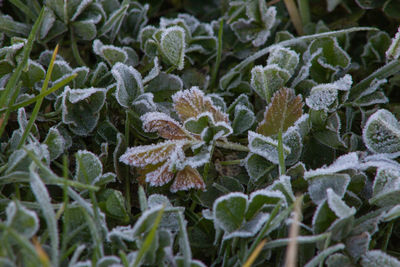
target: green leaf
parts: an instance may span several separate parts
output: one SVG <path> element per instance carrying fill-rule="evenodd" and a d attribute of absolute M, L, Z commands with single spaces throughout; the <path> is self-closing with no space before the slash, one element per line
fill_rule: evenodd
<path fill-rule="evenodd" d="M 294 51 L 288 48 L 278 46 L 272 50 L 268 58 L 267 63 L 269 65 L 275 64 L 277 65 L 281 68 L 286 70 L 291 74 L 289 75 L 293 75 L 299 62 L 299 55 Z"/>
<path fill-rule="evenodd" d="M 182 70 L 184 66 L 184 61 L 186 45 L 185 40 L 185 32 L 183 28 L 179 26 L 173 26 L 163 30 L 161 35 L 160 46 L 161 51 L 168 61 L 179 70 Z"/>
<path fill-rule="evenodd" d="M 270 171 L 271 163 L 263 157 L 256 154 L 250 153 L 249 154 L 246 158 L 245 165 L 245 167 L 250 178 L 252 182 L 256 182 Z"/>
<path fill-rule="evenodd" d="M 20 234 L 29 239 L 38 231 L 39 227 L 39 221 L 38 217 L 35 212 L 31 211 L 27 209 L 18 202 L 11 201 L 8 205 L 6 209 L 7 219 L 5 224 L 11 227 L 17 231 Z"/>
<path fill-rule="evenodd" d="M 386 110 L 380 109 L 368 118 L 363 130 L 363 139 L 365 144 L 369 150 L 375 153 L 394 153 L 400 151 L 400 124 L 397 120 L 393 114 Z"/>
<path fill-rule="evenodd" d="M 128 60 L 128 55 L 126 51 L 118 47 L 111 45 L 105 45 L 98 39 L 93 42 L 93 50 L 95 54 L 96 54 L 105 60 L 111 67 L 115 65 L 117 62 L 124 63 Z"/>
<path fill-rule="evenodd" d="M 334 173 L 330 174 L 324 174 L 318 175 L 311 177 L 307 177 L 306 179 L 309 185 L 308 188 L 308 192 L 313 202 L 317 204 L 317 205 L 323 202 L 327 197 L 327 190 L 328 188 L 332 189 L 335 193 L 341 197 L 343 197 L 346 191 L 348 185 L 350 181 L 350 177 L 348 174 L 338 173 Z"/>
<path fill-rule="evenodd" d="M 46 144 L 50 154 L 50 160 L 52 161 L 56 159 L 63 153 L 66 146 L 65 141 L 63 137 L 55 127 L 51 127 L 43 143 Z"/>
<path fill-rule="evenodd" d="M 400 181 L 400 173 L 398 170 L 389 168 L 378 168 L 376 176 L 374 181 L 372 198 L 368 201 L 372 204 L 377 205 L 383 207 L 392 206 L 396 205 L 400 203 L 400 188 L 398 185 Z"/>
<path fill-rule="evenodd" d="M 125 200 L 121 192 L 116 190 L 112 190 L 111 194 L 107 197 L 106 203 L 106 207 L 107 213 L 119 219 L 123 222 L 127 222 L 129 221 L 129 217 L 125 204 Z"/>
<path fill-rule="evenodd" d="M 294 89 L 284 88 L 275 93 L 270 103 L 265 112 L 263 121 L 259 124 L 257 128 L 257 132 L 266 136 L 269 136 L 277 134 L 280 132 L 284 132 L 298 120 L 302 115 L 302 110 L 303 104 L 300 96 L 295 96 Z"/>
<path fill-rule="evenodd" d="M 251 85 L 254 90 L 264 99 L 269 102 L 272 95 L 277 91 L 283 87 L 290 77 L 290 73 L 286 70 L 282 68 L 277 65 L 268 65 L 264 67 L 260 66 L 255 66 L 251 71 Z"/>
<path fill-rule="evenodd" d="M 97 177 L 99 177 L 102 173 L 102 165 L 100 161 L 96 155 L 91 152 L 83 150 L 81 150 L 77 152 L 75 156 L 76 160 L 76 172 L 74 178 L 76 180 L 82 183 L 87 184 L 93 184 Z"/>
<path fill-rule="evenodd" d="M 124 107 L 127 108 L 132 106 L 133 102 L 139 95 L 143 93 L 143 89 L 142 78 L 141 74 L 134 68 L 121 63 L 116 63 L 111 71 L 114 78 L 117 82 L 116 98 L 119 104 Z"/>
<path fill-rule="evenodd" d="M 278 149 L 278 142 L 275 140 L 269 137 L 250 131 L 248 133 L 248 138 L 249 142 L 248 146 L 251 152 L 255 154 L 259 155 L 267 159 L 273 163 L 275 164 L 279 164 Z M 283 145 L 284 152 L 284 156 L 287 157 L 291 152 L 290 148 L 285 145 Z"/>
<path fill-rule="evenodd" d="M 226 232 L 230 233 L 240 228 L 245 219 L 245 214 L 247 207 L 247 196 L 241 193 L 230 193 L 226 195 L 217 199 L 214 203 L 213 208 L 213 215 L 214 221 L 217 225 Z"/>

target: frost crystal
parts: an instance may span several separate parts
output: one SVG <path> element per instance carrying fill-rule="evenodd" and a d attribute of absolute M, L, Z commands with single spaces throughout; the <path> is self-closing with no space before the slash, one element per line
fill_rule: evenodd
<path fill-rule="evenodd" d="M 392 42 L 387 51 L 386 52 L 386 58 L 389 60 L 395 60 L 399 58 L 400 56 L 400 26 L 395 36 L 392 40 Z"/>

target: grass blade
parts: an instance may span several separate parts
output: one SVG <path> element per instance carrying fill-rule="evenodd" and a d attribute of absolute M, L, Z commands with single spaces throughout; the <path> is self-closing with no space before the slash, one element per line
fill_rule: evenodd
<path fill-rule="evenodd" d="M 42 103 L 43 102 L 43 98 L 39 98 L 36 103 L 27 125 L 25 129 L 18 145 L 18 149 L 20 149 L 25 142 L 37 117 L 38 114 Z M 49 80 L 50 80 L 55 61 L 59 46 L 57 45 L 55 49 L 54 50 L 46 75 L 43 86 L 42 85 L 41 93 L 46 92 L 48 87 Z"/>
<path fill-rule="evenodd" d="M 256 259 L 259 254 L 262 250 L 267 240 L 265 239 L 259 243 L 255 249 L 247 260 L 243 265 L 242 267 L 250 267 L 252 264 Z"/>

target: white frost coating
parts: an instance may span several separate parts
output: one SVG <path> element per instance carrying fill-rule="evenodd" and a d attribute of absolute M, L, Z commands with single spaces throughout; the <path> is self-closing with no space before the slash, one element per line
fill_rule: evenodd
<path fill-rule="evenodd" d="M 308 179 L 316 176 L 320 176 L 339 172 L 350 169 L 358 169 L 360 165 L 360 161 L 358 156 L 356 152 L 352 152 L 347 154 L 343 155 L 336 159 L 334 163 L 327 167 L 325 165 L 324 167 L 313 170 L 306 171 L 304 174 L 304 179 Z"/>
<path fill-rule="evenodd" d="M 291 76 L 299 63 L 299 55 L 294 51 L 288 48 L 278 45 L 276 46 L 275 46 L 271 49 L 270 54 L 267 61 L 267 65 L 276 64 L 282 68 L 286 69 L 289 72 Z"/>
<path fill-rule="evenodd" d="M 161 49 L 166 57 L 176 66 L 178 70 L 182 70 L 184 66 L 184 61 L 186 45 L 185 38 L 185 31 L 182 27 L 178 26 L 173 26 L 166 29 L 162 31 L 160 43 Z M 178 33 L 173 34 L 177 31 Z"/>
<path fill-rule="evenodd" d="M 308 190 L 310 197 L 314 203 L 319 204 L 327 198 L 326 189 L 333 189 L 335 193 L 341 197 L 343 197 L 349 184 L 351 179 L 348 174 L 338 173 L 340 174 L 329 174 L 318 176 L 314 176 L 313 179 L 309 179 L 308 182 L 309 183 Z"/>
<path fill-rule="evenodd" d="M 370 84 L 370 85 L 367 89 L 362 92 L 358 98 L 358 99 L 364 96 L 371 94 L 377 90 L 380 86 L 387 83 L 387 79 L 377 79 L 375 78 Z"/>
<path fill-rule="evenodd" d="M 315 57 L 319 56 L 322 52 L 323 51 L 322 48 L 319 48 L 313 53 L 311 55 L 309 50 L 303 53 L 303 60 L 304 64 L 303 65 L 298 72 L 297 76 L 293 79 L 293 81 L 291 85 L 291 88 L 295 88 L 299 83 L 307 78 L 309 78 L 308 77 L 310 73 L 310 69 L 312 65 L 312 61 Z"/>
<path fill-rule="evenodd" d="M 161 121 L 159 120 L 170 122 L 175 125 L 176 125 L 181 128 L 181 124 L 172 118 L 168 115 L 164 113 L 160 112 L 148 112 L 140 117 L 143 123 L 143 129 L 147 132 L 153 132 L 157 130 L 158 129 L 150 129 L 148 124 L 152 123 L 154 121 Z"/>
<path fill-rule="evenodd" d="M 205 152 L 207 153 L 199 153 L 194 156 L 190 157 L 186 157 L 182 160 L 184 161 L 177 161 L 175 166 L 178 170 L 182 170 L 187 166 L 189 166 L 193 168 L 197 168 L 209 162 L 211 156 L 210 151 Z"/>
<path fill-rule="evenodd" d="M 211 210 L 209 209 L 203 209 L 202 211 L 202 215 L 205 219 L 210 220 L 212 221 L 213 219 L 213 214 Z"/>
<path fill-rule="evenodd" d="M 258 66 L 253 67 L 251 71 L 251 79 L 250 83 L 253 89 L 255 89 L 258 94 L 262 97 L 265 98 L 266 96 L 266 85 L 267 83 L 266 78 L 264 72 L 264 67 L 260 65 L 256 65 Z"/>
<path fill-rule="evenodd" d="M 5 46 L 7 47 L 0 48 L 0 57 L 2 57 L 8 54 L 8 53 L 12 53 L 13 54 L 18 50 L 24 47 L 26 41 L 22 41 L 24 42 L 19 42 L 14 44 L 10 46 Z"/>
<path fill-rule="evenodd" d="M 185 25 L 191 30 L 189 31 L 193 33 L 200 24 L 199 20 L 193 16 L 189 14 L 183 13 L 179 13 L 177 17 L 180 19 L 184 20 L 185 24 Z"/>
<path fill-rule="evenodd" d="M 168 197 L 165 196 L 160 194 L 153 194 L 148 197 L 148 207 L 150 208 L 154 207 L 158 205 L 163 205 L 164 203 L 166 207 L 172 207 L 172 205 L 169 200 Z"/>
<path fill-rule="evenodd" d="M 17 114 L 17 119 L 20 129 L 24 130 L 26 127 L 28 123 L 28 121 L 26 115 L 25 109 L 22 107 L 23 108 L 19 108 Z"/>
<path fill-rule="evenodd" d="M 105 89 L 101 88 L 94 88 L 94 87 L 82 89 L 71 89 L 68 85 L 65 89 L 65 93 L 68 92 L 69 92 L 68 97 L 68 101 L 74 104 L 85 99 L 86 99 L 92 95 L 99 92 L 104 92 L 105 94 Z"/>
<path fill-rule="evenodd" d="M 248 146 L 251 152 L 252 152 L 265 158 L 275 164 L 279 164 L 278 149 L 278 141 L 275 140 L 269 137 L 256 133 L 252 131 L 248 131 L 248 138 L 249 142 Z M 291 152 L 290 148 L 283 144 L 284 154 L 285 157 L 291 153 Z"/>
<path fill-rule="evenodd" d="M 223 240 L 228 240 L 236 237 L 245 238 L 252 237 L 256 235 L 263 225 L 267 222 L 270 217 L 270 214 L 266 213 L 258 213 L 253 219 L 247 222 L 241 227 L 237 230 L 228 234 L 226 231 L 224 237 L 223 235 Z"/>
<path fill-rule="evenodd" d="M 391 221 L 400 217 L 400 205 L 396 205 L 388 211 L 383 213 L 381 217 L 385 222 Z"/>
<path fill-rule="evenodd" d="M 337 217 L 342 218 L 350 217 L 356 213 L 356 209 L 353 207 L 348 207 L 344 201 L 337 195 L 335 193 L 331 188 L 327 188 L 327 202 L 330 209 L 334 212 Z"/>
<path fill-rule="evenodd" d="M 344 91 L 348 91 L 351 87 L 352 83 L 352 78 L 350 75 L 346 74 L 344 77 L 332 83 L 322 84 L 317 85 L 312 88 L 310 94 L 306 99 L 306 104 L 311 108 L 317 110 L 324 110 L 329 111 L 329 106 L 333 104 L 337 99 L 338 94 L 338 90 Z"/>
<path fill-rule="evenodd" d="M 178 149 L 182 147 L 188 141 L 173 140 L 175 141 L 167 140 L 166 141 L 156 144 L 139 146 L 128 148 L 126 152 L 122 155 L 119 160 L 127 165 L 131 165 L 137 167 L 144 167 L 150 164 L 157 164 L 162 162 L 169 158 L 170 154 L 173 151 Z M 134 155 L 140 154 L 143 153 L 150 154 L 146 157 L 141 157 L 139 161 L 131 158 L 133 154 Z M 152 155 L 153 151 L 157 151 L 156 155 Z M 171 152 L 166 154 L 165 152 L 171 150 Z"/>
<path fill-rule="evenodd" d="M 374 181 L 373 188 L 373 197 L 375 198 L 379 198 L 379 196 L 395 191 L 400 190 L 400 171 L 397 169 L 378 168 L 376 176 Z"/>
<path fill-rule="evenodd" d="M 378 266 L 393 267 L 399 267 L 400 265 L 400 261 L 394 257 L 391 256 L 387 254 L 380 250 L 369 250 L 362 256 L 361 261 L 361 265 L 364 267 L 374 267 Z"/>
<path fill-rule="evenodd" d="M 53 67 L 54 69 L 58 68 L 63 72 L 72 73 L 73 71 L 73 70 L 70 66 L 65 60 L 61 59 L 62 60 L 56 60 L 54 63 L 54 67 Z"/>
<path fill-rule="evenodd" d="M 157 205 L 143 212 L 139 219 L 136 222 L 133 228 L 132 229 L 132 233 L 133 237 L 135 237 L 140 234 L 141 234 L 141 230 L 142 224 L 144 224 L 147 219 L 148 221 L 151 217 L 155 217 L 151 219 L 153 219 L 155 220 L 159 212 L 163 207 L 162 205 Z M 149 226 L 154 224 L 152 223 Z"/>
<path fill-rule="evenodd" d="M 221 222 L 219 218 L 216 215 L 217 206 L 222 202 L 227 201 L 231 198 L 241 198 L 245 200 L 246 201 L 246 205 L 245 210 L 247 210 L 248 206 L 248 196 L 242 193 L 238 192 L 232 192 L 216 199 L 213 204 L 213 220 L 215 225 L 221 229 L 223 229 L 225 230 L 224 222 Z"/>
<path fill-rule="evenodd" d="M 36 213 L 33 211 L 27 209 L 23 206 L 21 204 L 17 205 L 13 200 L 12 202 L 10 202 L 6 209 L 6 213 L 7 217 L 6 225 L 10 227 L 14 227 L 13 226 L 17 228 L 19 233 L 20 233 L 24 236 L 29 239 L 30 238 L 36 233 L 39 228 L 39 220 Z M 33 225 L 29 224 L 29 227 L 23 227 L 28 225 L 24 222 L 20 220 L 33 220 Z M 23 223 L 20 225 L 16 225 L 16 223 Z M 22 213 L 23 214 L 18 214 L 18 213 Z"/>
<path fill-rule="evenodd" d="M 115 95 L 118 102 L 121 106 L 128 108 L 137 96 L 138 95 L 142 94 L 144 90 L 143 87 L 142 77 L 140 73 L 136 69 L 131 66 L 128 66 L 122 63 L 118 62 L 112 68 L 111 72 L 114 78 L 117 82 L 117 87 Z"/>
<path fill-rule="evenodd" d="M 153 61 L 153 67 L 147 75 L 143 80 L 143 84 L 145 84 L 147 83 L 158 76 L 160 72 L 161 68 L 161 66 L 159 64 L 158 57 L 156 56 Z"/>
<path fill-rule="evenodd" d="M 140 95 L 133 101 L 132 106 L 136 108 L 141 114 L 149 112 L 154 112 L 157 110 L 157 106 L 154 102 L 154 95 L 151 93 L 145 93 Z"/>
<path fill-rule="evenodd" d="M 278 180 L 275 180 L 272 185 L 269 186 L 265 189 L 273 191 L 278 191 L 282 192 L 287 200 L 291 200 L 287 202 L 289 202 L 293 203 L 294 202 L 296 198 L 294 195 L 291 184 L 291 177 L 290 177 L 286 175 L 281 175 Z"/>
<path fill-rule="evenodd" d="M 81 0 L 79 5 L 76 9 L 75 12 L 70 20 L 71 21 L 75 21 L 78 16 L 85 10 L 85 8 L 93 2 L 93 0 Z"/>
<path fill-rule="evenodd" d="M 86 172 L 87 176 L 92 177 L 94 173 L 95 174 L 99 174 L 92 180 L 94 180 L 97 178 L 101 175 L 103 171 L 103 167 L 101 162 L 99 158 L 93 153 L 89 151 L 85 150 L 79 150 L 76 154 L 76 172 L 75 177 L 77 177 L 81 172 L 81 168 L 83 164 L 84 169 L 83 172 Z"/>
<path fill-rule="evenodd" d="M 392 40 L 392 42 L 387 51 L 386 52 L 386 59 L 389 60 L 395 60 L 399 58 L 400 56 L 400 26 L 395 36 Z"/>
<path fill-rule="evenodd" d="M 390 112 L 384 109 L 380 109 L 368 118 L 363 130 L 363 140 L 367 148 L 371 151 L 375 153 L 393 153 L 400 152 L 400 125 L 395 116 Z"/>
<path fill-rule="evenodd" d="M 260 189 L 262 190 L 258 190 L 251 193 L 249 199 L 249 207 L 251 207 L 253 201 L 256 197 L 263 196 L 270 198 L 276 198 L 282 200 L 284 205 L 287 206 L 287 202 L 285 197 L 283 193 L 280 191 L 273 191 L 265 189 Z"/>

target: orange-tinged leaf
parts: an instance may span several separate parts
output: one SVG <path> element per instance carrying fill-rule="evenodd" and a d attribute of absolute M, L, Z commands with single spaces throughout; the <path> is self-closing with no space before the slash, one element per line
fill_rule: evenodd
<path fill-rule="evenodd" d="M 204 92 L 197 87 L 192 87 L 191 89 L 177 92 L 172 96 L 174 107 L 180 118 L 183 123 L 188 119 L 197 117 L 200 114 L 206 112 L 210 112 L 212 115 L 215 122 L 221 121 L 228 122 L 228 115 L 220 110 L 217 106 L 214 105 L 210 97 L 204 95 Z"/>
<path fill-rule="evenodd" d="M 126 164 L 137 167 L 144 167 L 151 164 L 153 165 L 165 161 L 178 153 L 183 153 L 182 146 L 186 143 L 181 141 L 177 141 L 173 142 L 168 140 L 158 144 L 150 145 L 139 146 L 130 148 L 120 157 L 120 161 Z"/>
<path fill-rule="evenodd" d="M 156 132 L 162 137 L 166 139 L 173 140 L 177 140 L 188 139 L 188 135 L 186 132 L 177 121 L 173 119 L 165 113 L 157 112 L 149 112 L 142 116 L 141 119 L 143 122 L 143 127 L 145 131 L 150 132 Z"/>
<path fill-rule="evenodd" d="M 205 190 L 205 184 L 199 172 L 195 169 L 187 165 L 184 169 L 178 172 L 174 181 L 170 189 L 172 191 L 170 192 L 175 192 L 179 190 L 188 190 L 192 188 L 198 189 Z"/>
<path fill-rule="evenodd" d="M 258 126 L 256 132 L 266 136 L 270 136 L 276 134 L 280 131 L 284 132 L 298 120 L 302 115 L 302 110 L 303 104 L 302 100 L 300 96 L 296 96 L 293 89 L 283 88 L 276 92 L 271 101 L 264 114 L 264 119 Z"/>
<path fill-rule="evenodd" d="M 161 186 L 167 183 L 173 179 L 174 175 L 174 173 L 169 170 L 170 165 L 171 161 L 167 161 L 161 166 L 155 170 L 146 174 L 146 178 L 145 181 L 149 183 L 153 186 Z"/>

